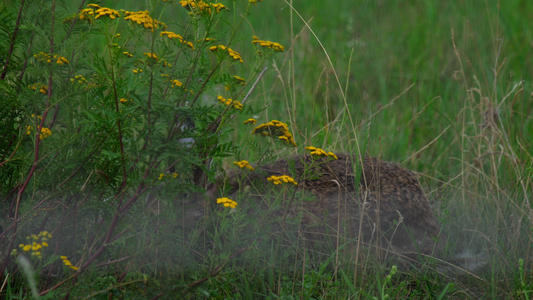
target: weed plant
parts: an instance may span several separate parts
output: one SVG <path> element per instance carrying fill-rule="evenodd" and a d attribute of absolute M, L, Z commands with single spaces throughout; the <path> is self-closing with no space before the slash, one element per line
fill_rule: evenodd
<path fill-rule="evenodd" d="M 438 1 L 349 1 L 332 3 L 316 1 L 220 1 L 149 1 L 142 5 L 121 1 L 67 3 L 54 0 L 1 2 L 0 11 L 0 297 L 13 298 L 237 298 L 300 299 L 506 298 L 529 299 L 533 296 L 531 250 L 533 239 L 532 174 L 533 103 L 531 46 L 533 34 L 528 22 L 533 6 L 525 1 L 486 1 L 481 4 Z M 388 262 L 355 258 L 361 256 L 326 243 L 306 248 L 299 235 L 300 216 L 288 213 L 285 202 L 294 197 L 298 178 L 276 178 L 259 192 L 248 186 L 215 201 L 206 195 L 206 188 L 227 172 L 253 172 L 253 163 L 272 161 L 277 157 L 306 152 L 305 148 L 333 159 L 332 152 L 369 153 L 416 170 L 442 226 L 448 257 L 422 260 L 410 268 L 400 268 Z M 476 256 L 469 269 L 461 260 Z"/>

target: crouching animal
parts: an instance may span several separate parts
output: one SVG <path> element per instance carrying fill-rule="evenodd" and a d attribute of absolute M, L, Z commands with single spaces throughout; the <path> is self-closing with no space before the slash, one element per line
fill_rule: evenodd
<path fill-rule="evenodd" d="M 336 159 L 306 155 L 277 160 L 276 162 L 255 167 L 255 171 L 242 171 L 230 173 L 223 182 L 213 185 L 208 192 L 213 199 L 220 195 L 220 190 L 224 188 L 224 195 L 233 195 L 244 187 L 257 187 L 269 184 L 267 178 L 274 176 L 289 175 L 297 182 L 298 195 L 310 196 L 314 199 L 300 201 L 290 200 L 289 210 L 301 214 L 302 236 L 309 241 L 314 241 L 341 237 L 351 239 L 359 238 L 375 247 L 379 256 L 391 253 L 406 255 L 421 253 L 431 255 L 435 249 L 440 230 L 417 178 L 415 174 L 397 164 L 383 161 L 374 157 L 366 156 L 360 160 L 358 155 L 340 154 Z"/>

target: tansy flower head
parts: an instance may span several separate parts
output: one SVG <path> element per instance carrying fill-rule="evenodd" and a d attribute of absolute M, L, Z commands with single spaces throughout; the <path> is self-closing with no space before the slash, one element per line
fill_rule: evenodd
<path fill-rule="evenodd" d="M 60 256 L 61 259 L 64 265 L 74 270 L 78 270 L 78 267 L 73 266 L 71 262 L 70 262 L 66 256 Z"/>
<path fill-rule="evenodd" d="M 49 54 L 43 52 L 39 52 L 39 53 L 34 55 L 35 58 L 39 61 L 44 61 L 48 63 L 50 63 L 53 61 L 60 65 L 69 64 L 69 61 L 64 57 L 56 54 L 52 56 Z"/>
<path fill-rule="evenodd" d="M 190 47 L 193 51 L 194 50 L 194 46 L 192 42 L 184 40 L 184 39 L 182 36 L 171 31 L 162 31 L 160 34 L 160 36 L 166 36 L 170 39 L 178 39 L 181 43 L 186 45 Z"/>
<path fill-rule="evenodd" d="M 100 7 L 94 11 L 94 14 L 96 14 L 95 19 L 98 19 L 102 17 L 106 17 L 106 16 L 113 20 L 121 16 L 120 15 L 118 11 L 105 7 Z"/>
<path fill-rule="evenodd" d="M 239 84 L 243 85 L 247 84 L 245 82 L 245 79 L 241 77 L 237 76 L 232 76 Z"/>
<path fill-rule="evenodd" d="M 332 152 L 327 152 L 327 153 L 323 150 L 322 149 L 311 146 L 304 148 L 309 151 L 311 155 L 319 156 L 330 157 L 336 160 L 338 159 L 336 155 Z"/>
<path fill-rule="evenodd" d="M 293 136 L 288 129 L 288 125 L 284 123 L 277 120 L 272 120 L 272 121 L 260 125 L 255 128 L 252 132 L 252 134 L 260 134 L 263 136 L 277 136 L 281 140 L 286 143 L 294 146 L 298 146 L 297 145 L 294 140 Z"/>
<path fill-rule="evenodd" d="M 42 258 L 42 254 L 41 249 L 43 249 L 43 247 L 47 247 L 50 245 L 45 241 L 52 237 L 52 235 L 46 231 L 42 231 L 37 235 L 33 234 L 25 238 L 28 240 L 28 244 L 19 244 L 19 248 L 21 248 L 23 252 L 28 252 L 29 255 L 36 257 L 40 259 Z"/>
<path fill-rule="evenodd" d="M 252 40 L 252 44 L 257 44 L 261 46 L 262 47 L 268 48 L 278 52 L 284 52 L 284 48 L 281 44 L 274 42 L 265 40 L 261 40 L 256 36 L 252 36 L 253 42 Z"/>
<path fill-rule="evenodd" d="M 140 11 L 136 12 L 126 11 L 125 13 L 126 17 L 124 19 L 143 26 L 143 27 L 151 30 L 153 32 L 155 27 L 156 28 L 163 27 L 161 28 L 166 29 L 166 25 L 162 22 L 160 22 L 154 19 L 150 16 L 148 11 L 144 10 L 146 11 Z"/>
<path fill-rule="evenodd" d="M 216 98 L 222 103 L 223 103 L 228 106 L 232 104 L 235 109 L 241 110 L 243 109 L 243 105 L 238 101 L 231 99 L 226 99 L 222 96 L 220 95 Z"/>
<path fill-rule="evenodd" d="M 223 10 L 229 10 L 227 7 L 220 3 L 211 3 L 202 1 L 190 0 L 181 0 L 179 2 L 181 6 L 188 9 L 194 11 L 189 14 L 193 14 L 193 12 L 197 12 L 208 15 L 212 13 L 212 8 L 214 9 L 216 13 L 220 13 Z"/>
<path fill-rule="evenodd" d="M 248 119 L 242 123 L 246 124 L 251 124 L 253 125 L 257 123 L 257 120 L 252 118 L 250 118 Z"/>
<path fill-rule="evenodd" d="M 228 198 L 224 197 L 225 198 L 218 198 L 217 200 L 217 204 L 221 204 L 225 207 L 236 208 L 237 204 L 238 206 L 237 202 L 234 201 Z"/>
<path fill-rule="evenodd" d="M 292 183 L 297 186 L 297 182 L 291 177 L 286 175 L 277 176 L 273 175 L 269 177 L 268 176 L 267 180 L 274 183 L 275 185 L 279 185 L 283 183 Z"/>
<path fill-rule="evenodd" d="M 39 136 L 40 139 L 43 139 L 51 135 L 52 133 L 50 129 L 45 127 L 42 127 L 41 130 L 41 134 Z"/>
<path fill-rule="evenodd" d="M 156 62 L 158 59 L 158 58 L 156 54 L 152 52 L 153 53 L 148 52 L 143 54 L 149 58 L 154 59 Z"/>
<path fill-rule="evenodd" d="M 209 49 L 209 50 L 214 51 L 220 50 L 224 51 L 228 51 L 229 56 L 233 58 L 233 59 L 241 62 L 242 64 L 243 62 L 242 58 L 239 53 L 235 51 L 230 48 L 223 45 L 219 45 L 217 46 L 211 46 Z"/>
<path fill-rule="evenodd" d="M 252 171 L 256 170 L 250 165 L 248 161 L 244 160 L 241 161 L 233 162 L 233 164 L 237 165 L 242 169 L 246 168 Z"/>
<path fill-rule="evenodd" d="M 29 88 L 35 91 L 38 87 L 39 88 L 39 92 L 43 94 L 47 94 L 47 86 L 41 83 L 35 83 L 37 84 L 29 85 L 28 86 Z"/>
<path fill-rule="evenodd" d="M 180 87 L 183 85 L 182 82 L 181 82 L 178 80 L 172 80 L 172 86 L 170 87 L 174 88 L 175 86 Z"/>

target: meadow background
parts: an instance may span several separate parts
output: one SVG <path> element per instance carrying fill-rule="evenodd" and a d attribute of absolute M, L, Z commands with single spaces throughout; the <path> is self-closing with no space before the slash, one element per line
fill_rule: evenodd
<path fill-rule="evenodd" d="M 233 38 L 232 48 L 240 52 L 245 63 L 230 65 L 227 70 L 246 78 L 253 72 L 247 62 L 253 60 L 255 50 L 249 46 L 251 35 L 280 43 L 286 50 L 269 58 L 263 66 L 268 68 L 246 103 L 247 109 L 226 124 L 220 139 L 232 149 L 212 160 L 218 171 L 210 175 L 211 180 L 237 160 L 270 161 L 278 157 L 305 152 L 304 147 L 312 145 L 337 153 L 365 152 L 399 164 L 416 172 L 449 241 L 449 254 L 476 254 L 485 264 L 479 269 L 452 275 L 429 264 L 392 272 L 391 266 L 365 262 L 333 262 L 329 255 L 312 257 L 297 246 L 252 244 L 254 233 L 247 218 L 258 218 L 258 229 L 267 224 L 268 214 L 244 216 L 220 212 L 211 225 L 216 233 L 187 236 L 174 227 L 176 211 L 166 206 L 166 213 L 149 216 L 142 201 L 136 202 L 129 216 L 137 232 L 117 241 L 78 277 L 63 275 L 56 277 L 33 274 L 44 297 L 171 298 L 177 295 L 189 298 L 248 298 L 263 297 L 272 299 L 351 298 L 501 298 L 531 299 L 533 295 L 533 208 L 532 204 L 533 166 L 533 26 L 533 2 L 527 1 L 305 1 L 264 1 L 254 5 Z M 150 10 L 155 18 L 168 24 L 183 24 L 188 12 L 176 3 L 166 4 L 151 2 L 101 1 L 99 5 L 116 9 Z M 290 148 L 250 135 L 251 129 L 241 123 L 252 116 L 262 122 L 276 119 L 287 123 L 298 146 Z M 0 294 L 14 298 L 23 298 L 30 294 L 29 283 L 13 261 L 2 275 Z M 7 209 L 13 202 L 13 191 L 30 165 L 18 165 L 16 180 L 7 171 L 10 164 L 2 165 L 2 189 L 2 228 L 7 230 L 12 222 Z M 47 221 L 31 207 L 47 196 L 34 190 L 25 207 L 26 213 L 18 232 L 19 237 L 31 234 Z M 244 15 L 248 1 L 220 1 L 229 8 L 220 39 L 230 40 L 230 26 Z M 84 233 L 72 236 L 84 248 L 71 249 L 69 257 L 81 261 L 84 252 L 94 251 L 90 234 L 95 227 L 87 226 Z M 220 87 L 205 91 L 199 101 L 207 103 L 216 97 Z M 58 1 L 56 5 L 75 14 L 80 4 Z M 100 53 L 105 41 L 95 38 L 86 48 Z M 14 2 L 4 2 L 1 7 L 16 12 L 19 6 Z M 10 152 L 2 154 L 0 163 L 8 160 Z M 7 44 L 8 32 L 4 32 L 2 44 Z M 0 245 L 7 250 L 6 234 Z M 51 182 L 47 185 L 52 189 L 59 183 Z M 56 252 L 67 248 L 56 245 Z M 2 250 L 2 259 L 10 255 Z"/>

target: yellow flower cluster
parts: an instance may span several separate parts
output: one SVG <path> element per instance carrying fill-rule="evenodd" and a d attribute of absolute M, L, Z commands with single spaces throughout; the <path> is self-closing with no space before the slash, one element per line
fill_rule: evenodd
<path fill-rule="evenodd" d="M 294 140 L 293 136 L 288 129 L 288 125 L 284 123 L 277 120 L 273 120 L 269 122 L 262 124 L 258 126 L 253 130 L 252 134 L 260 134 L 263 136 L 278 136 L 279 139 L 288 144 L 290 144 L 296 147 L 297 145 Z"/>
<path fill-rule="evenodd" d="M 239 60 L 242 64 L 243 62 L 242 58 L 239 53 L 235 51 L 230 48 L 223 45 L 220 45 L 216 46 L 211 46 L 208 50 L 215 51 L 219 49 L 220 49 L 224 51 L 227 50 L 230 56 L 235 60 Z"/>
<path fill-rule="evenodd" d="M 139 68 L 132 71 L 134 72 L 132 73 L 137 74 L 144 72 L 143 71 L 143 70 Z"/>
<path fill-rule="evenodd" d="M 250 165 L 248 161 L 244 160 L 236 162 L 233 162 L 233 164 L 240 166 L 238 167 L 242 169 L 246 168 L 252 171 L 256 170 Z"/>
<path fill-rule="evenodd" d="M 28 85 L 29 88 L 35 91 L 38 87 L 39 88 L 39 92 L 46 95 L 47 93 L 47 86 L 41 83 L 36 83 L 32 85 Z"/>
<path fill-rule="evenodd" d="M 94 10 L 91 8 L 87 8 L 85 9 L 81 9 L 79 14 L 78 15 L 79 20 L 87 20 L 91 23 L 93 22 L 94 14 Z M 70 19 L 71 18 L 67 19 L 70 20 Z M 91 5 L 90 3 L 89 5 Z"/>
<path fill-rule="evenodd" d="M 256 36 L 252 36 L 253 39 L 252 44 L 258 44 L 262 47 L 266 47 L 267 48 L 272 49 L 278 52 L 284 52 L 284 46 L 278 43 L 265 40 L 261 40 Z"/>
<path fill-rule="evenodd" d="M 37 235 L 32 235 L 25 238 L 30 242 L 27 244 L 20 244 L 19 247 L 22 251 L 30 253 L 31 256 L 35 256 L 39 258 L 39 259 L 42 258 L 41 250 L 43 247 L 47 247 L 49 246 L 47 242 L 49 238 L 52 238 L 52 235 L 46 231 L 42 231 Z M 13 253 L 16 254 L 16 252 Z"/>
<path fill-rule="evenodd" d="M 149 52 L 143 54 L 149 58 L 151 58 L 155 60 L 156 62 L 158 59 L 158 58 L 156 54 L 154 53 L 147 53 Z"/>
<path fill-rule="evenodd" d="M 307 150 L 309 150 L 311 155 L 322 156 L 327 157 L 331 157 L 336 160 L 339 158 L 332 152 L 327 152 L 327 153 L 323 150 L 322 149 L 311 146 L 304 148 Z"/>
<path fill-rule="evenodd" d="M 162 180 L 163 178 L 168 177 L 176 178 L 178 177 L 178 173 L 174 173 L 170 174 L 160 173 L 158 179 L 158 180 Z"/>
<path fill-rule="evenodd" d="M 160 36 L 166 36 L 170 39 L 178 39 L 181 43 L 185 44 L 191 48 L 193 50 L 194 50 L 194 46 L 192 42 L 184 40 L 182 36 L 171 31 L 162 31 L 160 34 Z"/>
<path fill-rule="evenodd" d="M 223 10 L 230 10 L 227 7 L 220 3 L 210 3 L 210 7 L 211 5 L 216 11 L 218 14 L 221 10 L 225 9 Z"/>
<path fill-rule="evenodd" d="M 285 175 L 277 176 L 273 175 L 269 177 L 268 176 L 267 180 L 272 182 L 276 185 L 279 185 L 283 183 L 293 183 L 294 185 L 298 185 L 298 184 L 292 177 Z"/>
<path fill-rule="evenodd" d="M 72 265 L 72 263 L 68 260 L 67 256 L 60 256 L 61 259 L 64 265 L 74 270 L 78 270 L 78 267 Z"/>
<path fill-rule="evenodd" d="M 237 202 L 234 201 L 228 198 L 224 197 L 225 198 L 218 198 L 217 200 L 217 204 L 221 204 L 225 207 L 236 208 L 237 204 L 238 206 Z"/>
<path fill-rule="evenodd" d="M 98 8 L 94 12 L 96 15 L 95 19 L 99 19 L 100 17 L 104 17 L 106 16 L 113 20 L 119 17 L 120 17 L 120 15 L 118 11 L 105 7 L 99 7 L 98 5 L 94 4 L 88 4 L 94 6 L 98 6 Z"/>
<path fill-rule="evenodd" d="M 51 63 L 52 59 L 58 64 L 61 65 L 65 64 L 69 64 L 69 62 L 65 57 L 55 54 L 52 58 L 51 55 L 43 52 L 39 52 L 39 53 L 34 55 L 35 58 L 40 61 L 46 61 L 47 63 Z"/>
<path fill-rule="evenodd" d="M 150 16 L 148 11 L 143 11 L 133 12 L 129 11 L 125 11 L 126 17 L 123 19 L 128 20 L 143 26 L 148 29 L 148 27 L 152 31 L 156 28 L 163 27 L 161 28 L 166 29 L 166 25 L 162 22 L 160 22 L 154 19 Z"/>
<path fill-rule="evenodd" d="M 242 123 L 246 124 L 251 124 L 253 125 L 257 123 L 257 120 L 252 118 L 250 118 L 248 119 Z"/>
<path fill-rule="evenodd" d="M 71 82 L 75 82 L 76 81 L 80 84 L 89 84 L 85 77 L 82 75 L 76 75 L 75 77 L 70 79 Z"/>
<path fill-rule="evenodd" d="M 52 133 L 50 129 L 46 127 L 42 127 L 41 129 L 41 133 L 39 135 L 39 139 L 41 139 L 41 140 L 51 135 Z M 26 134 L 29 135 L 30 135 L 32 130 L 34 130 L 34 127 L 32 126 L 27 126 L 26 130 Z"/>
<path fill-rule="evenodd" d="M 241 77 L 235 75 L 235 76 L 232 77 L 239 83 L 239 84 L 244 85 L 246 84 L 245 79 Z"/>
<path fill-rule="evenodd" d="M 130 58 L 133 57 L 133 54 L 130 53 L 126 51 L 122 53 L 124 54 L 124 55 Z"/>
<path fill-rule="evenodd" d="M 122 103 L 127 103 L 128 101 L 132 101 L 125 98 L 122 98 L 118 100 Z"/>
<path fill-rule="evenodd" d="M 50 129 L 45 127 L 41 128 L 41 134 L 39 136 L 40 139 L 43 139 L 51 135 L 52 133 Z"/>
<path fill-rule="evenodd" d="M 180 87 L 183 85 L 182 82 L 181 82 L 178 80 L 172 80 L 172 86 L 170 87 L 174 88 L 175 86 Z"/>
<path fill-rule="evenodd" d="M 203 1 L 189 0 L 181 0 L 179 2 L 181 6 L 187 8 L 195 10 L 197 10 L 202 13 L 211 14 L 211 6 L 214 10 L 215 8 L 216 13 L 220 13 L 221 10 L 229 10 L 227 7 L 220 3 L 207 3 Z"/>
<path fill-rule="evenodd" d="M 249 0 L 249 3 L 251 3 L 255 5 L 256 4 L 258 3 L 256 2 L 262 2 L 262 0 Z"/>
<path fill-rule="evenodd" d="M 243 105 L 238 101 L 231 99 L 226 99 L 222 96 L 220 95 L 216 98 L 222 103 L 223 103 L 228 106 L 232 104 L 235 109 L 241 110 L 243 109 Z"/>

